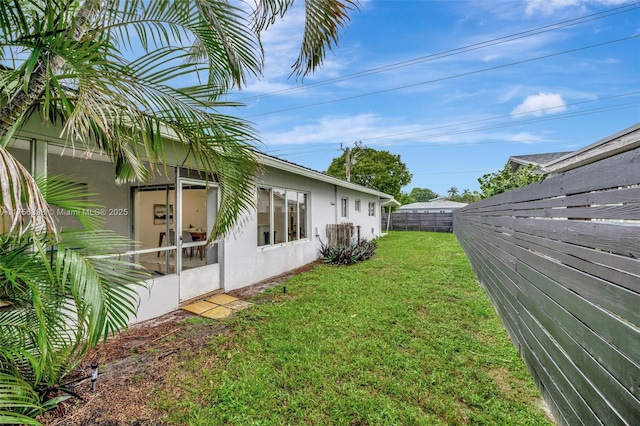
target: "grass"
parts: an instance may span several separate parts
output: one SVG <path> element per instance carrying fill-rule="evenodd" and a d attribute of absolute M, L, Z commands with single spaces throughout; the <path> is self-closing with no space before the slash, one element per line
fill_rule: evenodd
<path fill-rule="evenodd" d="M 160 391 L 155 406 L 167 413 L 167 421 L 172 424 L 213 425 L 218 424 L 251 425 L 319 424 L 342 425 L 478 425 L 550 425 L 540 407 L 540 396 L 484 292 L 477 284 L 471 268 L 453 234 L 395 232 L 380 240 L 376 254 L 370 261 L 347 267 L 321 265 L 286 282 L 286 295 L 281 285 L 258 297 L 263 302 L 228 321 L 229 331 L 213 338 L 207 348 L 188 359 L 173 373 L 170 386 Z"/>

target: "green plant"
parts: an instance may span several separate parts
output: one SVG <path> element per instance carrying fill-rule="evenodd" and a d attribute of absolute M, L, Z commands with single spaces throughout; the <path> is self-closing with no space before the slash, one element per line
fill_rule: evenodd
<path fill-rule="evenodd" d="M 350 161 L 352 164 L 350 171 L 350 181 L 394 196 L 396 198 L 400 197 L 402 187 L 408 185 L 412 179 L 412 175 L 409 171 L 407 166 L 401 159 L 400 155 L 391 154 L 389 151 L 357 146 L 350 153 Z M 343 153 L 340 157 L 334 158 L 325 173 L 341 179 L 346 179 L 346 153 Z"/>
<path fill-rule="evenodd" d="M 514 173 L 508 164 L 500 171 L 484 175 L 478 179 L 482 193 L 482 198 L 486 198 L 540 181 L 544 180 L 548 175 L 541 172 L 539 168 L 531 164 L 524 167 L 519 168 Z"/>
<path fill-rule="evenodd" d="M 219 113 L 219 109 L 240 105 L 223 100 L 230 87 L 242 87 L 250 75 L 260 75 L 264 61 L 259 34 L 290 8 L 294 1 L 260 0 L 252 8 L 221 0 L 58 0 L 17 0 L 0 2 L 0 197 L 0 417 L 0 422 L 37 423 L 27 418 L 50 407 L 39 401 L 77 361 L 79 355 L 102 338 L 126 326 L 128 315 L 136 310 L 135 293 L 129 284 L 141 282 L 145 274 L 129 263 L 106 255 L 131 248 L 131 242 L 99 229 L 59 234 L 47 201 L 56 191 L 44 190 L 6 148 L 29 119 L 35 126 L 58 125 L 58 134 L 90 153 L 98 150 L 112 160 L 118 181 L 144 181 L 165 164 L 166 135 L 170 135 L 186 165 L 216 176 L 222 196 L 211 239 L 230 231 L 241 214 L 253 208 L 255 177 L 260 167 L 255 155 L 256 132 L 247 121 Z M 357 5 L 351 0 L 307 0 L 306 26 L 294 72 L 304 77 L 320 65 L 327 51 L 336 43 L 339 31 L 348 19 L 347 12 Z"/>
<path fill-rule="evenodd" d="M 354 244 L 347 246 L 343 246 L 335 247 L 323 244 L 322 245 L 320 251 L 323 262 L 338 265 L 351 265 L 369 259 L 374 255 L 377 245 L 377 240 L 373 239 L 374 240 L 361 240 Z"/>
<path fill-rule="evenodd" d="M 73 210 L 84 226 L 78 229 L 63 230 L 56 235 L 47 231 L 45 227 L 30 226 L 19 233 L 0 234 L 0 388 L 10 392 L 0 391 L 0 423 L 17 422 L 31 424 L 24 417 L 33 417 L 56 406 L 66 396 L 55 396 L 67 390 L 61 383 L 64 377 L 76 367 L 84 354 L 102 340 L 127 326 L 129 318 L 136 313 L 138 303 L 135 285 L 143 285 L 149 274 L 136 265 L 111 255 L 129 249 L 132 243 L 129 239 L 101 229 L 101 221 L 90 217 L 83 218 L 83 213 L 90 204 L 85 200 L 86 194 L 77 192 L 79 186 L 67 179 L 53 177 L 37 182 L 47 205 Z M 0 221 L 6 219 L 6 215 L 0 213 Z"/>

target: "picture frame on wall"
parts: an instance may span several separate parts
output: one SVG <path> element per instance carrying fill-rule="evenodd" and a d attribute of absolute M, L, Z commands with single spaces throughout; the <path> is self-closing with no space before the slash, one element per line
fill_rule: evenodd
<path fill-rule="evenodd" d="M 166 204 L 153 204 L 153 221 L 154 225 L 162 224 L 166 224 L 167 218 Z M 173 209 L 173 205 L 169 205 L 169 213 L 168 215 L 170 224 L 173 223 L 173 218 L 174 214 Z"/>

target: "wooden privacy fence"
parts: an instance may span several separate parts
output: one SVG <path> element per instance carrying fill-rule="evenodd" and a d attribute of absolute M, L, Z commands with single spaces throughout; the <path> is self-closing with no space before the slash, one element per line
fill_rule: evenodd
<path fill-rule="evenodd" d="M 382 229 L 387 230 L 387 221 L 390 221 L 389 230 L 400 231 L 420 231 L 443 232 L 452 232 L 453 228 L 453 213 L 429 213 L 425 212 L 417 213 L 408 213 L 396 212 L 391 214 L 389 219 L 389 214 L 383 214 L 382 219 Z"/>
<path fill-rule="evenodd" d="M 454 232 L 467 255 L 481 284 L 486 290 L 512 339 L 560 424 L 577 425 L 603 424 L 608 425 L 640 425 L 640 148 L 548 178 L 541 182 L 472 204 L 456 212 Z"/>
<path fill-rule="evenodd" d="M 333 247 L 346 246 L 350 246 L 354 235 L 355 228 L 357 228 L 357 238 L 359 241 L 360 235 L 360 226 L 354 227 L 352 223 L 342 223 L 340 224 L 328 224 L 326 227 L 326 234 L 329 246 Z"/>

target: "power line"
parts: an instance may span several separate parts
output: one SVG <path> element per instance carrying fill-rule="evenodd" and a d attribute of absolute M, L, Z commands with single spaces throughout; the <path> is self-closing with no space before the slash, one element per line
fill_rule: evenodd
<path fill-rule="evenodd" d="M 531 114 L 549 112 L 555 109 L 562 107 L 566 108 L 595 102 L 599 102 L 629 96 L 639 95 L 640 91 L 635 91 L 600 98 L 551 107 L 534 110 L 521 113 L 496 116 L 432 127 L 430 127 L 404 132 L 390 134 L 362 139 L 362 141 L 371 141 L 396 137 L 411 134 L 425 132 L 453 127 L 457 127 L 484 122 L 497 120 L 505 118 L 511 118 Z M 273 153 L 280 152 L 280 155 L 293 155 L 289 151 L 308 150 L 313 149 L 308 152 L 328 152 L 326 151 L 338 149 L 334 148 L 329 149 L 329 145 L 339 145 L 339 142 L 329 142 L 325 143 L 319 143 L 306 145 L 301 147 L 273 150 L 265 150 L 266 153 Z M 530 120 L 526 120 L 515 123 L 508 123 L 509 126 L 516 126 L 530 123 Z M 568 118 L 573 116 L 560 115 L 562 116 L 544 117 L 544 119 L 557 118 Z M 467 132 L 467 130 L 458 130 L 444 135 L 456 134 Z M 409 139 L 403 139 L 403 141 L 421 139 L 425 137 L 417 136 Z M 325 146 L 326 148 L 320 151 L 314 149 Z"/>
<path fill-rule="evenodd" d="M 313 83 L 244 98 L 240 99 L 239 102 L 245 102 L 249 100 L 260 99 L 304 90 L 316 87 L 379 73 L 431 61 L 510 42 L 513 41 L 589 22 L 632 11 L 638 9 L 639 2 L 634 3 L 609 9 L 599 12 L 523 31 L 441 52 L 398 62 L 349 74 L 342 76 Z"/>
<path fill-rule="evenodd" d="M 627 108 L 627 107 L 640 105 L 640 101 L 631 103 L 601 108 L 597 108 L 585 111 L 565 114 L 554 116 L 525 120 L 515 123 L 506 123 L 480 127 L 429 135 L 419 136 L 407 139 L 400 140 L 399 142 L 405 142 L 415 140 L 433 139 L 439 137 L 456 135 L 476 132 L 486 130 L 492 130 L 501 128 L 512 127 L 533 123 L 571 118 L 579 116 L 596 114 L 606 112 Z M 461 145 L 480 145 L 494 143 L 512 143 L 515 141 L 499 141 L 495 142 L 440 142 L 416 144 L 407 148 L 417 148 L 436 145 L 450 146 Z M 334 149 L 327 149 L 305 152 L 299 152 L 291 154 L 279 154 L 282 156 L 303 155 L 312 153 L 333 151 Z"/>
<path fill-rule="evenodd" d="M 631 103 L 623 104 L 600 108 L 595 108 L 590 110 L 579 112 L 568 113 L 556 116 L 542 117 L 521 121 L 517 123 L 507 123 L 484 126 L 461 130 L 432 134 L 399 140 L 403 142 L 415 140 L 430 139 L 438 137 L 448 136 L 471 133 L 478 131 L 510 127 L 540 122 L 571 118 L 584 115 L 590 115 L 598 113 L 607 112 L 621 109 L 625 109 L 629 107 L 640 105 L 640 102 L 633 102 Z"/>
<path fill-rule="evenodd" d="M 587 103 L 600 102 L 621 97 L 632 96 L 640 94 L 640 91 L 634 91 L 621 94 L 618 94 L 585 101 L 576 102 L 559 106 L 550 107 L 513 114 L 503 115 L 450 124 L 433 127 L 429 127 L 410 131 L 391 134 L 363 139 L 365 141 L 369 141 L 378 139 L 382 139 L 410 134 L 423 132 L 451 127 L 455 127 L 482 122 L 491 121 L 506 118 L 510 118 L 539 113 L 549 112 L 555 109 L 587 104 Z M 315 144 L 309 144 L 304 147 L 287 149 L 288 152 L 290 150 L 305 149 L 309 147 L 314 147 L 318 145 L 323 145 L 329 143 L 319 143 Z M 283 150 L 267 150 L 264 152 L 277 152 Z"/>
<path fill-rule="evenodd" d="M 262 116 L 308 108 L 323 105 L 375 95 L 424 85 L 482 73 L 519 65 L 566 54 L 603 46 L 634 39 L 640 37 L 640 34 L 630 36 L 595 44 L 572 49 L 545 55 L 509 63 L 453 75 L 411 84 L 352 96 L 289 108 L 251 115 L 246 118 Z"/>

